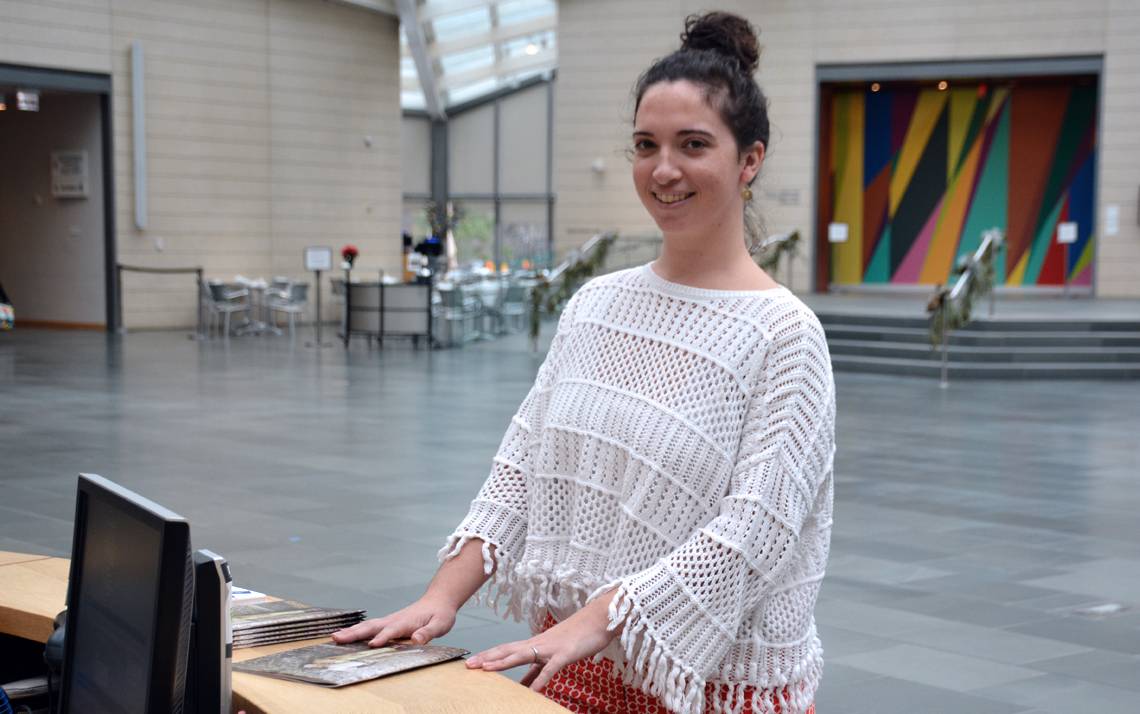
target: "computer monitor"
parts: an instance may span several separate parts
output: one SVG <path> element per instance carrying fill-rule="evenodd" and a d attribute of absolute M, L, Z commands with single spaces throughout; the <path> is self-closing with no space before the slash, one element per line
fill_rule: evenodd
<path fill-rule="evenodd" d="M 189 525 L 184 518 L 100 476 L 81 474 L 78 483 L 59 712 L 64 714 L 94 712 L 183 712 L 194 588 Z"/>

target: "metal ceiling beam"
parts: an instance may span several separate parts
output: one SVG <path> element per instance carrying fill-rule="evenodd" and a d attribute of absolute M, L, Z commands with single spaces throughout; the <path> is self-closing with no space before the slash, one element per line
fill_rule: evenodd
<path fill-rule="evenodd" d="M 446 118 L 440 87 L 434 71 L 432 59 L 428 52 L 428 45 L 415 0 L 395 0 L 400 21 L 403 26 L 408 46 L 414 60 L 425 102 L 425 109 L 432 118 L 441 120 Z"/>

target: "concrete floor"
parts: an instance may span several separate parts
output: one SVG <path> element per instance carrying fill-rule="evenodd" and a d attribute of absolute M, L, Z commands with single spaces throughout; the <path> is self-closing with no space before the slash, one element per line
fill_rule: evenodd
<path fill-rule="evenodd" d="M 419 595 L 435 567 L 435 553 L 481 483 L 503 430 L 538 367 L 522 336 L 430 353 L 397 344 L 378 352 L 360 344 L 317 351 L 279 337 L 198 343 L 177 332 L 137 333 L 115 340 L 96 333 L 20 330 L 0 337 L 0 549 L 68 555 L 76 472 L 102 473 L 191 519 L 195 546 L 212 548 L 230 558 L 238 584 L 331 606 L 367 607 L 373 615 L 395 609 Z M 817 614 L 828 662 L 817 702 L 819 714 L 1102 712 L 1136 711 L 1140 702 L 1140 383 L 960 382 L 943 391 L 931 380 L 840 374 L 836 507 L 832 555 Z M 527 634 L 520 625 L 503 623 L 490 611 L 468 606 L 446 642 L 476 650 Z M 1080 609 L 1110 603 L 1125 606 L 1117 615 L 1082 614 Z"/>

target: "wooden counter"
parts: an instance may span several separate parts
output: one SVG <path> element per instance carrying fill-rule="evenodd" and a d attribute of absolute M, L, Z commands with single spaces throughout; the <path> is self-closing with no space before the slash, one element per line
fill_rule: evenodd
<path fill-rule="evenodd" d="M 0 551 L 0 632 L 39 642 L 46 642 L 53 630 L 54 617 L 65 608 L 70 563 L 68 559 L 23 554 Z"/>
<path fill-rule="evenodd" d="M 330 689 L 239 672 L 233 672 L 233 695 L 235 711 L 240 707 L 250 714 L 333 712 L 347 714 L 360 713 L 503 714 L 554 713 L 567 711 L 501 674 L 467 670 L 461 660 L 336 689 Z M 68 559 L 0 551 L 0 632 L 42 642 L 50 636 L 54 617 L 65 606 L 69 567 Z M 234 650 L 234 662 L 330 640 L 319 638 L 300 642 Z"/>

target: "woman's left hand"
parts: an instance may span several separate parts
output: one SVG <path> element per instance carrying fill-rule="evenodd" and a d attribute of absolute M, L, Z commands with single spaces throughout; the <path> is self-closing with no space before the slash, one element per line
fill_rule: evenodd
<path fill-rule="evenodd" d="M 612 591 L 601 595 L 563 622 L 529 639 L 499 645 L 468 658 L 466 664 L 469 669 L 482 669 L 486 671 L 499 671 L 529 664 L 532 668 L 520 682 L 536 692 L 541 692 L 557 672 L 567 665 L 600 652 L 620 633 L 620 629 L 612 631 L 607 630 L 609 604 L 612 598 Z"/>

